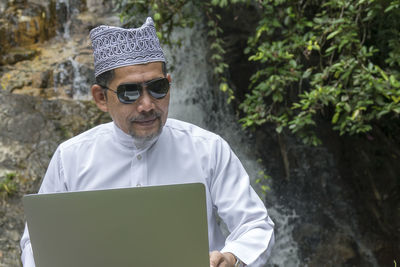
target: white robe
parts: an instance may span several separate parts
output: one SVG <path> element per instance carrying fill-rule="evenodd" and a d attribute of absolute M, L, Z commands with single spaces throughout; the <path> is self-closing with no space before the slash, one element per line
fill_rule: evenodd
<path fill-rule="evenodd" d="M 98 126 L 62 143 L 57 149 L 53 156 L 38 193 L 51 193 L 56 192 L 119 188 L 152 185 L 175 184 L 199 182 L 203 183 L 206 188 L 209 246 L 210 251 L 217 250 L 224 252 L 231 252 L 247 264 L 253 266 L 262 266 L 266 261 L 274 242 L 273 224 L 263 203 L 249 184 L 249 178 L 241 163 L 225 141 L 217 135 L 191 124 L 172 119 L 168 119 L 158 140 L 144 148 L 138 150 L 133 143 L 133 138 L 122 131 L 112 122 Z M 25 267 L 34 267 L 33 255 L 28 232 L 26 227 L 21 241 L 22 261 Z M 224 237 L 216 220 L 216 213 L 224 221 L 230 232 L 227 238 Z"/>

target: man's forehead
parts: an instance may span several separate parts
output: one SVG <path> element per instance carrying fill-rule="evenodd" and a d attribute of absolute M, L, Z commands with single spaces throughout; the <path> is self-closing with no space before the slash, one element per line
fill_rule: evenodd
<path fill-rule="evenodd" d="M 115 75 L 113 80 L 119 83 L 130 81 L 128 82 L 144 82 L 156 78 L 164 76 L 162 69 L 162 62 L 150 62 L 152 63 L 134 65 L 121 67 L 114 70 Z"/>

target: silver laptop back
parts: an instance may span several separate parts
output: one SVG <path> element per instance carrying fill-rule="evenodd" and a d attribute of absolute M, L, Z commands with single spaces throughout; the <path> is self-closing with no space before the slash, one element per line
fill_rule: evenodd
<path fill-rule="evenodd" d="M 108 267 L 112 266 L 169 267 L 202 267 L 209 266 L 208 237 L 205 192 L 204 184 L 188 184 L 132 188 L 49 194 L 26 195 L 23 200 L 35 261 L 37 267 Z"/>

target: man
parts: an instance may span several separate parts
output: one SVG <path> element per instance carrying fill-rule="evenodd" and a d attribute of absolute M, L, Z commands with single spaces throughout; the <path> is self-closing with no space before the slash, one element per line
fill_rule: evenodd
<path fill-rule="evenodd" d="M 92 85 L 91 92 L 99 109 L 110 114 L 114 122 L 98 126 L 63 143 L 58 147 L 50 163 L 40 189 L 39 193 L 104 189 L 138 186 L 202 182 L 206 187 L 207 213 L 210 253 L 210 266 L 216 267 L 248 265 L 257 266 L 264 264 L 274 242 L 273 223 L 269 217 L 264 205 L 249 184 L 249 178 L 237 157 L 223 139 L 216 135 L 191 124 L 167 118 L 169 105 L 171 76 L 166 73 L 165 60 L 152 19 L 148 18 L 142 27 L 135 29 L 125 29 L 101 25 L 90 32 L 94 52 L 96 84 Z M 27 267 L 35 266 L 28 232 L 26 227 L 21 243 L 23 264 Z M 225 239 L 216 221 L 217 213 L 226 224 L 230 232 L 229 236 Z"/>

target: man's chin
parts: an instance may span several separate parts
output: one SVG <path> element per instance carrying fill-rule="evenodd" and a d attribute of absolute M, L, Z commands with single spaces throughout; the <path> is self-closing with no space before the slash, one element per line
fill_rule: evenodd
<path fill-rule="evenodd" d="M 135 123 L 131 124 L 131 128 L 129 132 L 129 133 L 135 140 L 135 142 L 146 142 L 151 141 L 158 137 L 161 133 L 162 129 L 162 123 L 160 119 L 158 118 L 153 124 L 152 126 L 143 126 Z"/>
<path fill-rule="evenodd" d="M 159 136 L 161 132 L 161 127 L 158 127 L 158 128 L 152 131 L 147 132 L 145 131 L 138 131 L 132 130 L 131 129 L 130 134 L 135 140 L 141 142 L 139 141 L 145 142 L 150 141 Z"/>
<path fill-rule="evenodd" d="M 140 141 L 148 141 L 154 139 L 154 138 L 159 136 L 159 134 L 157 131 L 156 133 L 146 134 L 147 135 L 131 134 L 131 135 L 135 140 Z"/>

